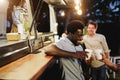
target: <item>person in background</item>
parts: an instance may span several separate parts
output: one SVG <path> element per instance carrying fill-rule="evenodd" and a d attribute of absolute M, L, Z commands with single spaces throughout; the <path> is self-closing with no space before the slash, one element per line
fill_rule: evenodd
<path fill-rule="evenodd" d="M 107 44 L 105 36 L 101 34 L 96 33 L 98 26 L 96 22 L 88 22 L 87 27 L 87 33 L 88 34 L 84 35 L 83 40 L 84 43 L 87 50 L 88 49 L 93 50 L 93 54 L 94 52 L 94 50 L 99 49 L 102 49 L 103 51 L 104 54 L 105 52 L 106 57 L 109 58 L 109 53 L 110 51 Z M 104 62 L 102 62 L 96 59 L 94 54 L 93 55 L 90 63 L 91 69 L 91 74 L 92 80 L 106 80 L 106 66 L 105 66 Z"/>
<path fill-rule="evenodd" d="M 104 54 L 100 54 L 102 55 L 102 60 L 99 60 L 105 63 L 108 67 L 116 72 L 120 72 L 120 64 L 115 64 L 110 61 Z"/>
<path fill-rule="evenodd" d="M 17 2 L 19 3 L 13 6 L 13 10 L 12 15 L 13 23 L 12 27 L 11 32 L 17 32 L 21 34 L 21 39 L 25 38 L 23 37 L 24 35 L 24 30 L 25 32 L 24 28 L 25 16 L 25 15 L 29 15 L 27 13 L 26 4 L 25 0 L 21 0 Z"/>
<path fill-rule="evenodd" d="M 70 22 L 67 26 L 67 36 L 63 38 L 62 38 L 57 42 L 55 44 L 49 45 L 49 46 L 45 48 L 45 53 L 48 55 L 57 56 L 57 57 L 59 56 L 60 65 L 63 67 L 62 74 L 62 80 L 85 80 L 83 74 L 81 66 L 78 60 L 79 59 L 85 59 L 83 58 L 87 57 L 87 52 L 83 51 L 83 49 L 81 45 L 77 43 L 81 41 L 82 41 L 83 31 L 84 25 L 78 20 L 74 20 Z"/>

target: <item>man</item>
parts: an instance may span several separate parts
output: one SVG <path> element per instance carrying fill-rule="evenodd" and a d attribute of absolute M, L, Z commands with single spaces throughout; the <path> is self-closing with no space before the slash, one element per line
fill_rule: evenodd
<path fill-rule="evenodd" d="M 107 43 L 104 35 L 96 33 L 98 25 L 96 24 L 98 23 L 93 22 L 89 22 L 87 25 L 87 36 L 86 34 L 83 38 L 83 41 L 87 49 L 89 49 L 93 50 L 93 55 L 92 60 L 90 66 L 91 64 L 91 72 L 92 80 L 106 80 L 106 68 L 104 63 L 100 61 L 95 58 L 95 54 L 94 56 L 96 50 L 100 49 L 104 52 L 102 53 L 105 53 L 106 57 L 109 58 L 109 52 L 111 51 L 109 51 Z"/>
<path fill-rule="evenodd" d="M 74 20 L 70 22 L 67 26 L 67 37 L 63 38 L 61 38 L 57 43 L 56 41 L 55 45 L 53 45 L 46 47 L 45 52 L 46 54 L 55 56 L 59 56 L 60 58 L 60 63 L 62 66 L 63 67 L 62 76 L 64 76 L 64 80 L 85 80 L 83 74 L 81 66 L 79 61 L 77 60 L 81 58 L 82 59 L 83 59 L 87 56 L 86 53 L 85 51 L 84 53 L 82 46 L 78 44 L 82 39 L 83 34 L 83 30 L 84 26 L 81 22 L 77 20 Z"/>

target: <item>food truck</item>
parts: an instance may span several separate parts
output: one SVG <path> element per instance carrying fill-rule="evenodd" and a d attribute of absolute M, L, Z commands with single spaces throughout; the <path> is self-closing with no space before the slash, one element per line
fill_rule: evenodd
<path fill-rule="evenodd" d="M 56 12 L 57 9 L 69 9 L 74 7 L 74 4 L 71 3 L 75 3 L 73 0 L 69 1 L 70 0 L 63 1 L 65 0 L 35 0 L 37 1 L 29 0 L 19 0 L 21 1 L 13 0 L 12 1 L 6 0 L 2 0 L 0 1 L 4 3 L 2 4 L 7 4 L 2 7 L 2 11 L 0 11 L 1 15 L 0 15 L 2 18 L 0 30 L 1 34 L 0 45 L 1 43 L 0 48 L 1 54 L 0 52 L 1 57 L 0 58 L 1 60 L 0 64 L 1 66 L 6 64 L 19 58 L 26 55 L 31 52 L 33 52 L 39 49 L 52 42 L 53 42 L 57 41 L 59 37 L 58 32 L 58 24 L 56 16 L 57 13 Z M 81 5 L 80 2 L 75 2 L 77 3 L 76 5 L 79 12 L 81 10 L 79 6 Z M 64 11 L 62 10 L 60 11 L 60 15 L 64 16 Z M 47 14 L 42 12 L 45 12 L 46 10 Z M 21 8 L 19 7 L 22 5 L 23 5 Z M 69 19 L 70 14 L 67 15 L 69 15 L 68 18 Z M 39 18 L 41 17 L 41 14 L 43 18 Z M 18 12 L 22 11 L 21 12 L 21 13 Z M 68 19 L 67 23 L 69 21 Z M 0 6 L 2 6 L 1 4 Z M 79 14 L 81 14 L 80 12 Z M 7 20 L 7 24 L 6 22 Z M 47 6 L 44 6 L 45 5 Z M 44 8 L 45 7 L 47 8 Z M 5 14 L 2 14 L 3 13 Z M 41 25 L 42 24 L 44 25 Z M 45 25 L 46 24 L 48 25 Z M 9 26 L 11 27 L 8 27 Z M 14 57 L 15 56 L 17 57 Z"/>
<path fill-rule="evenodd" d="M 55 62 L 53 57 L 46 57 L 45 53 L 43 52 L 42 48 L 52 43 L 57 41 L 59 37 L 58 38 L 58 33 L 57 28 L 58 24 L 56 19 L 56 15 L 55 8 L 64 8 L 68 9 L 72 5 L 68 6 L 68 2 L 71 3 L 74 2 L 71 0 L 71 2 L 69 0 L 63 1 L 65 0 L 35 0 L 37 1 L 31 0 L 0 0 L 0 24 L 0 79 L 37 79 L 44 71 L 51 62 Z M 36 68 L 38 70 L 34 70 L 34 68 L 31 72 L 31 68 L 25 66 L 30 66 L 31 64 L 35 64 L 31 67 L 35 68 L 36 66 L 40 66 Z M 44 21 L 44 24 L 48 24 L 46 25 L 41 25 L 42 21 Z M 40 19 L 40 17 L 42 14 L 44 18 Z M 42 12 L 46 11 L 49 13 L 47 14 Z M 47 5 L 47 9 L 43 8 L 46 7 L 43 5 Z M 18 75 L 22 73 L 22 76 Z M 23 76 L 27 74 L 28 74 L 28 76 Z M 46 15 L 47 17 L 47 22 L 46 19 Z M 31 61 L 33 62 L 29 62 L 29 60 Z M 29 75 L 29 73 L 33 73 L 31 74 Z M 62 9 L 61 12 L 63 12 Z M 40 28 L 43 27 L 45 28 Z M 39 63 L 40 60 L 40 65 Z M 38 60 L 38 64 L 37 62 Z"/>

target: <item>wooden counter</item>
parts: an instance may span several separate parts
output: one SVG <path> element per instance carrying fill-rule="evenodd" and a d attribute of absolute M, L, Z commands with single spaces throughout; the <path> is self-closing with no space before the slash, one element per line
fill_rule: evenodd
<path fill-rule="evenodd" d="M 44 71 L 54 59 L 53 60 L 53 56 L 47 56 L 45 55 L 43 50 L 41 48 L 41 52 L 37 53 L 33 53 L 32 55 L 32 53 L 25 56 L 13 62 L 10 62 L 12 63 L 6 65 L 2 67 L 0 67 L 0 79 L 15 79 L 30 80 L 36 80 Z"/>

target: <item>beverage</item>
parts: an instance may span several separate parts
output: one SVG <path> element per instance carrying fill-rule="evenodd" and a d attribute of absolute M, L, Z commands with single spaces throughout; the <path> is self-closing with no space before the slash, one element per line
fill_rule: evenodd
<path fill-rule="evenodd" d="M 92 55 L 93 51 L 94 50 L 89 49 L 85 49 L 86 52 L 88 52 L 87 55 L 89 57 L 86 57 L 86 60 L 89 60 Z"/>
<path fill-rule="evenodd" d="M 102 59 L 102 55 L 100 55 L 104 52 L 103 51 L 102 49 L 95 49 L 94 52 L 97 59 L 100 60 Z"/>

